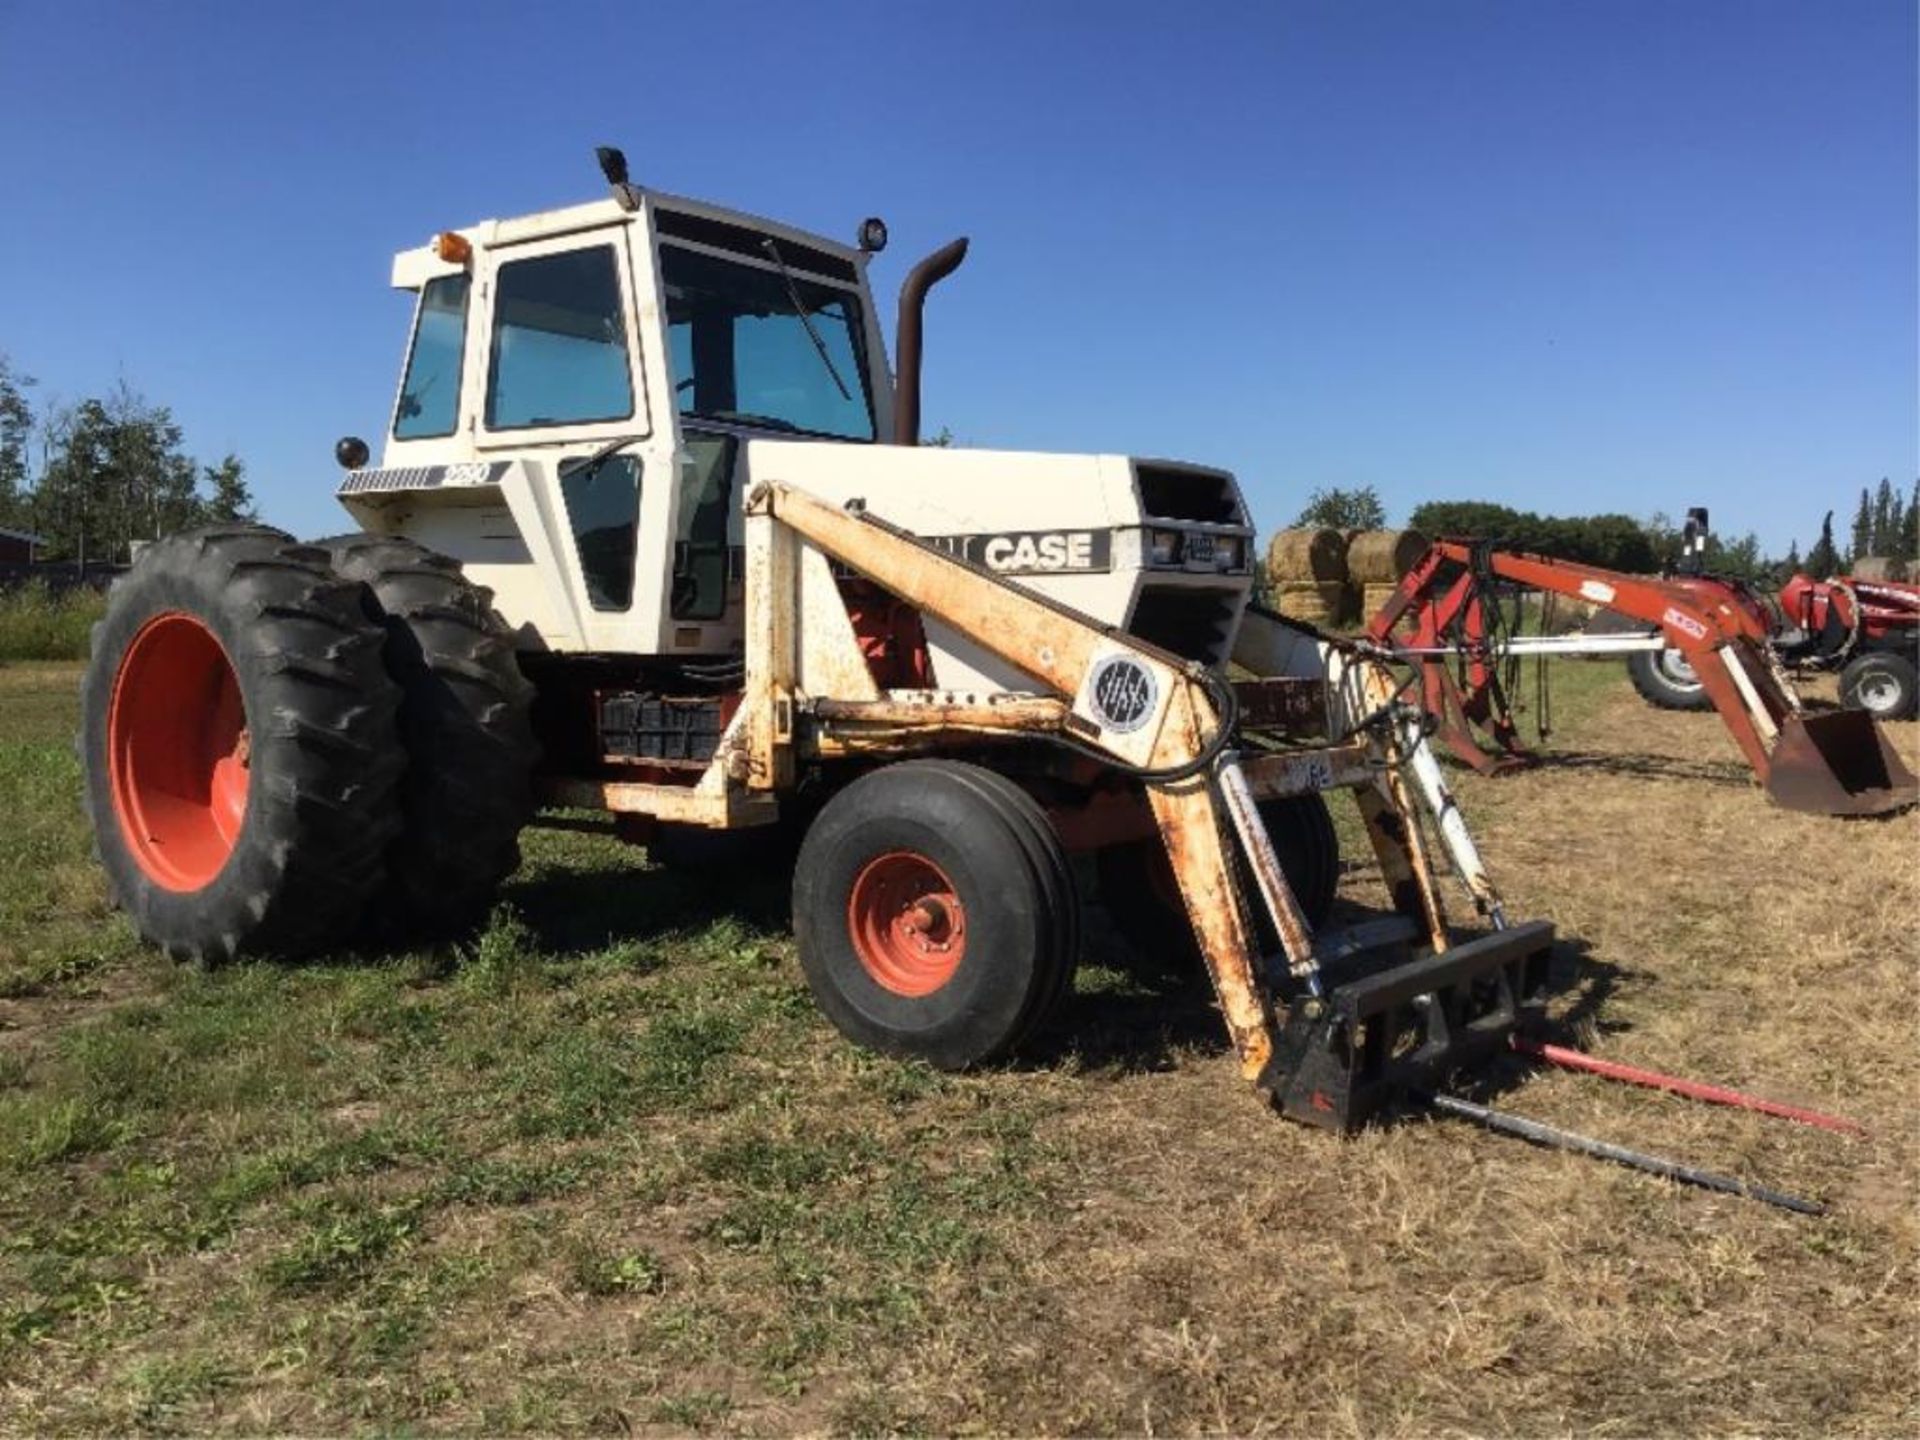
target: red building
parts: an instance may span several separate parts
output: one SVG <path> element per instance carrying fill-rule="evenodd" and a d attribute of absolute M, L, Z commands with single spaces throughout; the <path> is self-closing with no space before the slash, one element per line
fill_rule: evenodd
<path fill-rule="evenodd" d="M 0 528 L 0 562 L 24 563 L 36 559 L 38 549 L 46 543 L 43 538 L 26 532 Z"/>

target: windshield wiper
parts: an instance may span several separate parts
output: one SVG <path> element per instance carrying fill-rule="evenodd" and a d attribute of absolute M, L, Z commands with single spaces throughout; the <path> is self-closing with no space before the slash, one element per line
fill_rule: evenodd
<path fill-rule="evenodd" d="M 851 392 L 837 370 L 822 339 L 805 308 L 793 279 L 771 236 L 762 238 L 762 246 L 772 258 L 779 272 L 796 315 L 801 321 L 818 355 L 844 400 L 852 401 Z"/>

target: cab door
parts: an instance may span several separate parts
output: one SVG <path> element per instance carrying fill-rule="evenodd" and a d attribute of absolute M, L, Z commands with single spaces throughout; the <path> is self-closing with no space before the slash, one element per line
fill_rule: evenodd
<path fill-rule="evenodd" d="M 474 389 L 476 449 L 512 453 L 528 471 L 530 483 L 518 500 L 535 514 L 516 516 L 523 534 L 548 536 L 553 554 L 547 571 L 561 586 L 586 650 L 652 654 L 658 650 L 675 470 L 672 436 L 652 419 L 641 313 L 652 287 L 636 282 L 634 237 L 645 233 L 628 220 L 555 237 L 487 248 L 480 275 L 485 320 L 471 340 L 470 371 L 481 379 Z"/>

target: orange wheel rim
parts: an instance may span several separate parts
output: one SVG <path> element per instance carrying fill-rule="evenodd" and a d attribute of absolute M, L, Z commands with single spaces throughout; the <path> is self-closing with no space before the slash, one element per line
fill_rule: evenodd
<path fill-rule="evenodd" d="M 146 622 L 129 643 L 114 683 L 107 724 L 107 752 L 113 804 L 121 835 L 144 875 L 164 889 L 183 893 L 203 889 L 224 869 L 244 823 L 250 779 L 250 739 L 237 673 L 217 638 L 203 622 L 183 612 L 165 612 Z"/>
<path fill-rule="evenodd" d="M 883 989 L 908 998 L 925 997 L 949 983 L 964 958 L 966 947 L 966 911 L 951 881 L 940 867 L 916 852 L 898 850 L 871 860 L 856 877 L 848 900 L 848 927 L 855 953 L 869 976 Z"/>

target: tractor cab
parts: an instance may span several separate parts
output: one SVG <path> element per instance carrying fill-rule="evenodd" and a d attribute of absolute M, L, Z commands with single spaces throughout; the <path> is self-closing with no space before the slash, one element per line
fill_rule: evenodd
<path fill-rule="evenodd" d="M 738 639 L 743 441 L 755 436 L 871 445 L 890 423 L 893 388 L 865 274 L 870 252 L 764 221 L 622 185 L 610 200 L 452 231 L 395 258 L 392 283 L 415 296 L 414 319 L 380 468 L 353 470 L 340 498 L 369 529 L 404 534 L 449 554 L 488 586 L 536 648 L 632 653 L 725 653 Z M 885 232 L 871 224 L 863 232 L 870 245 Z"/>
<path fill-rule="evenodd" d="M 753 484 L 772 480 L 872 512 L 1032 588 L 1194 660 L 1223 664 L 1253 585 L 1253 533 L 1234 477 L 1206 467 L 1125 457 L 917 448 L 920 311 L 928 288 L 961 262 L 964 240 L 935 252 L 909 273 L 900 299 L 900 374 L 892 374 L 866 273 L 887 232 L 869 218 L 852 245 L 716 206 L 643 190 L 625 181 L 624 160 L 603 152 L 611 199 L 447 232 L 395 258 L 392 283 L 414 295 L 414 318 L 379 467 L 368 468 L 364 444 L 343 441 L 340 501 L 365 530 L 408 538 L 460 562 L 514 626 L 522 650 L 703 661 L 739 655 L 743 640 L 744 499 Z M 1026 689 L 1030 678 L 947 627 L 929 626 L 925 678 L 946 689 Z"/>

